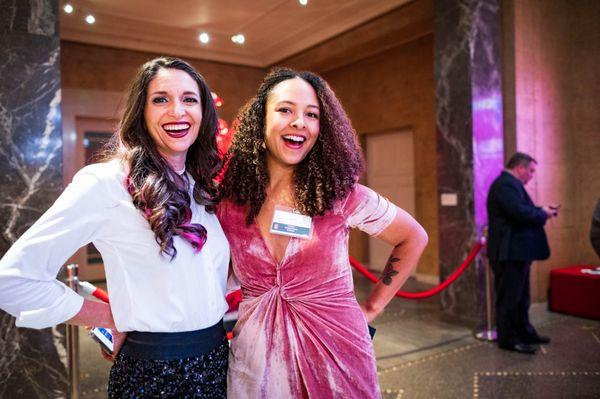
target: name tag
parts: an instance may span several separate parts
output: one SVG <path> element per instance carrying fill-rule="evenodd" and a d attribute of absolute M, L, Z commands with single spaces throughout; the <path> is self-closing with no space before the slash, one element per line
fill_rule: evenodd
<path fill-rule="evenodd" d="M 277 205 L 276 204 L 270 231 L 270 233 L 299 238 L 304 239 L 310 239 L 312 236 L 312 217 L 298 213 L 289 208 Z"/>

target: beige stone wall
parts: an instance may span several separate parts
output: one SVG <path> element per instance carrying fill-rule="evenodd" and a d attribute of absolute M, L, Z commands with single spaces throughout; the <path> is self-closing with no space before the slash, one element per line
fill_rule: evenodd
<path fill-rule="evenodd" d="M 415 155 L 416 217 L 428 232 L 430 241 L 417 270 L 420 274 L 437 275 L 439 271 L 437 216 L 436 148 L 435 127 L 435 104 L 433 58 L 433 35 L 428 35 L 392 49 L 343 67 L 322 74 L 338 95 L 351 119 L 356 131 L 361 135 L 397 130 L 408 129 L 414 131 Z M 354 236 L 351 245 L 351 253 L 364 261 L 365 244 Z"/>
<path fill-rule="evenodd" d="M 600 54 L 600 29 L 597 24 L 600 17 L 600 2 L 591 0 L 585 1 L 550 0 L 542 2 L 528 1 L 505 1 L 505 39 L 514 36 L 514 42 L 506 45 L 505 92 L 506 98 L 507 157 L 516 149 L 529 153 L 538 160 L 538 174 L 527 187 L 535 202 L 541 205 L 555 203 L 562 204 L 559 218 L 549 221 L 546 227 L 552 251 L 550 260 L 535 263 L 532 275 L 532 296 L 535 301 L 547 300 L 550 270 L 571 265 L 599 263 L 591 247 L 588 236 L 592 209 L 600 195 L 600 114 L 597 107 L 600 102 L 600 69 L 598 65 Z"/>
<path fill-rule="evenodd" d="M 158 55 L 148 53 L 61 41 L 61 62 L 62 84 L 64 88 L 91 90 L 105 92 L 124 92 L 139 66 Z M 238 110 L 255 92 L 266 71 L 262 69 L 214 62 L 195 59 L 186 59 L 204 76 L 211 89 L 224 99 L 225 104 L 219 111 L 220 116 L 228 122 L 232 121 Z"/>

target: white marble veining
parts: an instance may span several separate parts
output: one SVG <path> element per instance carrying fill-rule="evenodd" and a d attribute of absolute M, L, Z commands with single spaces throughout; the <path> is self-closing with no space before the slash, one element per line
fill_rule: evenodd
<path fill-rule="evenodd" d="M 54 0 L 29 0 L 30 10 L 30 14 L 28 24 L 28 33 L 47 36 L 54 36 L 55 32 L 55 11 L 53 6 Z"/>
<path fill-rule="evenodd" d="M 62 160 L 60 66 L 60 43 L 58 35 L 58 0 L 4 0 L 0 17 L 0 25 L 7 27 L 0 39 L 3 56 L 0 60 L 0 155 L 0 257 L 12 243 L 49 207 L 62 189 Z M 21 398 L 66 398 L 68 389 L 64 325 L 43 330 L 19 329 L 15 327 L 14 318 L 0 310 L 0 397 Z"/>
<path fill-rule="evenodd" d="M 439 206 L 440 274 L 442 280 L 453 272 L 466 257 L 476 242 L 485 222 L 485 207 L 486 187 L 491 163 L 497 162 L 494 157 L 502 157 L 502 148 L 496 145 L 502 142 L 500 61 L 499 0 L 461 0 L 449 2 L 441 0 L 434 0 L 435 76 L 436 98 L 436 126 L 438 145 L 438 193 L 456 193 L 459 199 L 456 207 Z M 440 300 L 442 309 L 451 317 L 463 318 L 465 324 L 476 324 L 480 317 L 477 302 L 472 299 L 479 297 L 479 277 L 473 264 L 458 280 L 442 293 Z"/>

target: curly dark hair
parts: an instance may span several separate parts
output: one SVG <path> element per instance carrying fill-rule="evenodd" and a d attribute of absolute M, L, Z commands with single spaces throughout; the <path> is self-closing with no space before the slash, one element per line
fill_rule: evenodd
<path fill-rule="evenodd" d="M 177 251 L 173 244 L 173 237 L 179 235 L 199 251 L 206 240 L 206 230 L 201 224 L 191 223 L 190 197 L 186 178 L 176 173 L 170 165 L 159 153 L 146 127 L 144 116 L 149 84 L 161 69 L 175 69 L 184 71 L 198 83 L 202 112 L 202 118 L 198 137 L 188 150 L 186 160 L 186 169 L 195 181 L 193 197 L 198 204 L 204 205 L 207 212 L 214 213 L 218 198 L 214 179 L 222 167 L 222 163 L 217 151 L 216 138 L 218 123 L 217 113 L 210 90 L 204 79 L 192 66 L 180 59 L 168 57 L 160 57 L 149 61 L 142 65 L 131 83 L 127 96 L 123 117 L 105 155 L 104 159 L 119 158 L 124 160 L 129 167 L 129 174 L 125 184 L 132 197 L 134 206 L 141 211 L 148 221 L 163 254 L 175 258 Z"/>
<path fill-rule="evenodd" d="M 364 167 L 363 156 L 357 141 L 356 133 L 340 102 L 333 91 L 323 78 L 311 72 L 294 70 L 287 68 L 276 68 L 266 75 L 256 94 L 238 113 L 238 124 L 232 145 L 226 156 L 227 168 L 220 190 L 221 199 L 230 199 L 237 204 L 249 206 L 246 223 L 251 224 L 263 205 L 266 197 L 266 187 L 269 179 L 266 163 L 265 133 L 266 105 L 269 95 L 275 86 L 284 81 L 296 78 L 301 78 L 312 86 L 317 95 L 320 111 L 320 131 L 314 146 L 305 158 L 294 169 L 295 200 L 297 209 L 304 214 L 312 216 L 321 215 L 332 209 L 336 201 L 346 197 L 352 189 Z"/>

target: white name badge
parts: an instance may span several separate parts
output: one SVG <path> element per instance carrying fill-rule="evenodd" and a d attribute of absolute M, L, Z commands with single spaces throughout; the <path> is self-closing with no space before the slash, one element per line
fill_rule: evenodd
<path fill-rule="evenodd" d="M 269 233 L 305 239 L 310 239 L 312 236 L 312 217 L 298 213 L 289 208 L 277 205 L 276 204 L 270 231 Z"/>

